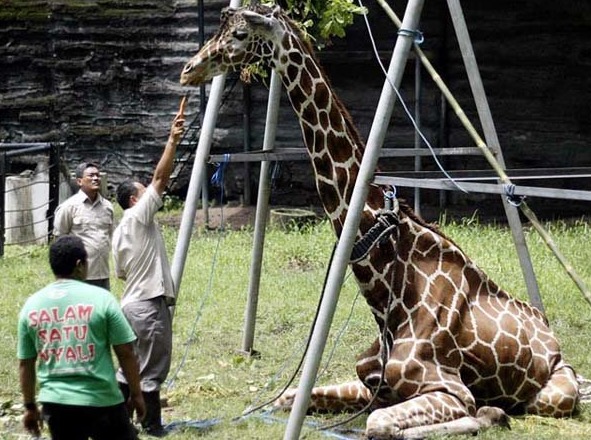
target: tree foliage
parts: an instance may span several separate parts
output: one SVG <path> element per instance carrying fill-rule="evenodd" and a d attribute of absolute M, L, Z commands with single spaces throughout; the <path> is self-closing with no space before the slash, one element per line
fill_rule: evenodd
<path fill-rule="evenodd" d="M 355 0 L 268 0 L 261 3 L 272 5 L 277 4 L 287 11 L 292 19 L 300 23 L 304 31 L 315 41 L 317 46 L 321 47 L 330 42 L 331 37 L 344 37 L 346 28 L 352 24 L 356 15 L 361 15 L 366 13 L 366 9 L 355 3 Z"/>

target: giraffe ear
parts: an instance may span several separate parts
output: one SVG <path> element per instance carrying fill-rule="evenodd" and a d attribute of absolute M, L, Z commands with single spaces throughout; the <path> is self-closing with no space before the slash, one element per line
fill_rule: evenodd
<path fill-rule="evenodd" d="M 247 22 L 254 27 L 261 27 L 267 30 L 272 30 L 274 22 L 274 18 L 271 18 L 258 13 L 257 12 L 245 10 L 242 15 Z"/>

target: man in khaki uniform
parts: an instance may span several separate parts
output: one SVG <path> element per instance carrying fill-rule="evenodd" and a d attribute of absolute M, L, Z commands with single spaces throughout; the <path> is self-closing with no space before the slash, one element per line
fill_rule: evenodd
<path fill-rule="evenodd" d="M 88 162 L 79 165 L 76 169 L 76 182 L 80 188 L 78 192 L 59 205 L 54 214 L 54 237 L 70 234 L 77 236 L 82 239 L 88 255 L 88 273 L 86 282 L 110 290 L 109 260 L 110 256 L 111 241 L 114 224 L 113 207 L 111 203 L 100 194 L 101 179 L 98 165 Z"/>
<path fill-rule="evenodd" d="M 117 189 L 117 201 L 124 210 L 123 217 L 114 232 L 112 245 L 116 275 L 126 281 L 121 303 L 123 311 L 138 338 L 135 342 L 135 351 L 140 364 L 141 387 L 146 405 L 146 415 L 141 424 L 148 435 L 161 436 L 165 434 L 161 420 L 160 387 L 165 380 L 170 369 L 172 348 L 172 319 L 168 307 L 175 303 L 176 293 L 173 284 L 164 242 L 160 229 L 154 219 L 156 213 L 163 205 L 161 197 L 167 185 L 173 168 L 176 149 L 184 129 L 184 113 L 185 99 L 183 99 L 179 112 L 173 120 L 170 135 L 162 155 L 157 165 L 149 187 L 131 179 L 122 182 Z M 130 390 L 120 369 L 116 375 L 121 389 L 125 397 Z"/>

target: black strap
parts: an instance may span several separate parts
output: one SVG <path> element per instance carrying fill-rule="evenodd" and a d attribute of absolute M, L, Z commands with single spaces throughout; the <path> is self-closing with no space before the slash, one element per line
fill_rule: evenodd
<path fill-rule="evenodd" d="M 376 224 L 370 228 L 365 235 L 354 244 L 351 254 L 350 262 L 355 263 L 363 259 L 375 245 L 381 243 L 393 233 L 397 228 L 399 224 L 399 220 L 398 216 L 395 212 L 387 210 L 381 210 L 376 218 Z"/>

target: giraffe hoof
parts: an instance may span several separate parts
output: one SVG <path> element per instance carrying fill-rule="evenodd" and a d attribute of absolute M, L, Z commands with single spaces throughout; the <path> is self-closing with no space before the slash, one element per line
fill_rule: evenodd
<path fill-rule="evenodd" d="M 275 409 L 290 410 L 292 408 L 295 398 L 297 389 L 288 389 L 272 404 Z"/>
<path fill-rule="evenodd" d="M 477 412 L 476 417 L 479 423 L 482 427 L 486 427 L 497 426 L 505 428 L 510 429 L 510 419 L 508 415 L 501 409 L 497 407 L 485 406 L 479 408 Z"/>

